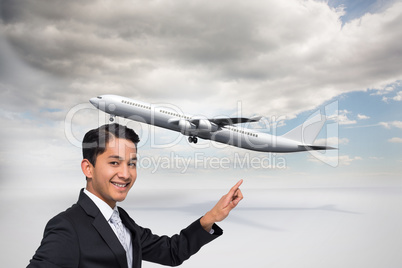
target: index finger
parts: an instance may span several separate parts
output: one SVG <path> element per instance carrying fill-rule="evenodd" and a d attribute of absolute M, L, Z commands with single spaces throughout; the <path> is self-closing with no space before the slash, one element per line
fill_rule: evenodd
<path fill-rule="evenodd" d="M 233 195 L 243 182 L 243 179 L 240 180 L 240 181 L 235 184 L 237 185 L 235 185 L 230 189 L 229 193 L 231 193 Z"/>

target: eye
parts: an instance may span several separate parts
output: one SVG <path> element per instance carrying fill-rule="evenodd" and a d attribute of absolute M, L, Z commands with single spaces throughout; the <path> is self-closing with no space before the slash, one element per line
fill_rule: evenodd
<path fill-rule="evenodd" d="M 111 164 L 112 166 L 116 166 L 120 164 L 116 161 L 113 161 L 108 164 Z"/>
<path fill-rule="evenodd" d="M 136 162 L 131 162 L 127 165 L 130 167 L 136 167 Z"/>

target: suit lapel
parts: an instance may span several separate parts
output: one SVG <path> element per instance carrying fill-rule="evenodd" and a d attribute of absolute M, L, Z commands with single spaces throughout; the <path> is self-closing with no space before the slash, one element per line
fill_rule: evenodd
<path fill-rule="evenodd" d="M 139 235 L 136 226 L 125 210 L 119 207 L 118 206 L 119 212 L 119 214 L 124 225 L 128 228 L 131 233 L 132 243 L 133 255 L 133 267 L 141 267 L 142 255 L 141 247 L 139 242 L 139 238 L 136 237 Z"/>
<path fill-rule="evenodd" d="M 127 262 L 126 253 L 123 247 L 113 231 L 108 223 L 102 214 L 97 207 L 89 197 L 81 190 L 81 191 L 78 203 L 90 217 L 94 218 L 92 223 L 94 227 L 109 247 L 116 257 L 117 260 L 122 268 L 127 268 Z"/>
<path fill-rule="evenodd" d="M 102 214 L 100 212 L 98 215 L 94 220 L 93 223 L 94 226 L 113 252 L 115 255 L 121 267 L 127 267 L 127 261 L 126 252 L 110 226 L 104 218 Z"/>

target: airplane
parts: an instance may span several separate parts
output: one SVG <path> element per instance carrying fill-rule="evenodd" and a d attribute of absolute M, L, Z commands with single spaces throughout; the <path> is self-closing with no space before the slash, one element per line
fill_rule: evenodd
<path fill-rule="evenodd" d="M 313 142 L 321 130 L 326 120 L 325 116 L 321 114 L 307 121 L 281 136 L 275 136 L 252 129 L 237 127 L 236 124 L 257 122 L 262 118 L 258 116 L 249 118 L 241 117 L 228 117 L 206 118 L 184 114 L 176 109 L 169 108 L 168 105 L 156 105 L 116 95 L 103 95 L 89 99 L 90 103 L 103 112 L 110 114 L 110 121 L 113 122 L 116 116 L 179 132 L 187 136 L 190 143 L 196 144 L 200 138 L 234 146 L 245 149 L 262 152 L 288 153 L 315 150 L 337 149 L 332 147 L 313 145 Z"/>

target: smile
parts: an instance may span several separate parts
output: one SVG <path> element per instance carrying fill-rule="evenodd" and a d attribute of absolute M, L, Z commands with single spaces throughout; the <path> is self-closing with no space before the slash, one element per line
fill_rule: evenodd
<path fill-rule="evenodd" d="M 120 188 L 123 188 L 128 187 L 126 186 L 130 184 L 128 183 L 124 184 L 120 184 L 118 183 L 112 182 L 112 184 Z"/>

